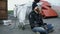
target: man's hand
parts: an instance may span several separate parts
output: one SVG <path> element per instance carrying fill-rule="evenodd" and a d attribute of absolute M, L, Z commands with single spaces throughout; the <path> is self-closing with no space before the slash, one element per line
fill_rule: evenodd
<path fill-rule="evenodd" d="M 35 7 L 34 11 L 40 12 L 39 8 L 37 7 Z"/>

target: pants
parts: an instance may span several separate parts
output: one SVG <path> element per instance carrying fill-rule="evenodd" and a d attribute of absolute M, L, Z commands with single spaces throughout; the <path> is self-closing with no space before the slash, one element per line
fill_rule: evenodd
<path fill-rule="evenodd" d="M 48 33 L 44 28 L 40 27 L 34 27 L 32 30 L 35 32 L 39 32 L 41 34 L 48 34 Z"/>
<path fill-rule="evenodd" d="M 53 28 L 52 24 L 47 24 L 47 29 L 48 27 L 47 31 L 54 29 Z"/>
<path fill-rule="evenodd" d="M 38 32 L 42 34 L 48 34 L 49 30 L 52 30 L 53 28 L 52 24 L 47 24 L 47 28 L 49 29 L 46 30 L 42 27 L 35 27 L 32 29 L 34 32 Z"/>

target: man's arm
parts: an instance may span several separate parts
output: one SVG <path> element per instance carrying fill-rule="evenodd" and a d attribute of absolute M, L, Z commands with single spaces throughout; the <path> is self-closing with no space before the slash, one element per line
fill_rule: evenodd
<path fill-rule="evenodd" d="M 29 16 L 29 20 L 31 28 L 35 27 L 34 26 L 34 17 L 30 12 Z"/>
<path fill-rule="evenodd" d="M 39 8 L 36 6 L 34 9 L 34 11 L 40 12 Z"/>
<path fill-rule="evenodd" d="M 37 6 L 36 8 L 35 6 L 34 11 L 39 13 L 40 15 L 41 13 L 41 8 L 40 10 Z"/>

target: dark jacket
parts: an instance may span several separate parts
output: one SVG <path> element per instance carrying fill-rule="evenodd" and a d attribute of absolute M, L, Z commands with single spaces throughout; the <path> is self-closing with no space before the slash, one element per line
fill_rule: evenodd
<path fill-rule="evenodd" d="M 29 15 L 29 19 L 30 25 L 32 29 L 35 27 L 39 27 L 44 24 L 43 23 L 43 22 L 41 14 L 38 14 L 34 12 L 36 11 L 32 11 Z"/>
<path fill-rule="evenodd" d="M 35 13 L 34 9 L 37 5 L 38 6 L 36 2 L 33 2 L 32 7 L 32 11 L 29 15 L 29 20 L 31 28 L 32 29 L 35 27 L 40 27 L 43 23 L 42 17 L 41 14 L 39 14 Z"/>

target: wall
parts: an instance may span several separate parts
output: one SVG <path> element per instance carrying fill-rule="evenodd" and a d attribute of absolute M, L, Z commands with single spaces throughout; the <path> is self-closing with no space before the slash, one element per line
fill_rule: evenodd
<path fill-rule="evenodd" d="M 13 10 L 14 8 L 15 3 L 16 4 L 20 4 L 25 3 L 30 1 L 34 1 L 32 0 L 8 0 L 8 10 Z"/>
<path fill-rule="evenodd" d="M 29 1 L 34 1 L 32 0 L 8 0 L 8 10 L 13 10 L 15 4 L 20 4 L 25 3 Z M 51 3 L 53 5 L 60 6 L 60 1 L 58 0 L 45 0 Z"/>
<path fill-rule="evenodd" d="M 8 0 L 8 10 L 13 10 L 14 8 L 15 3 L 16 4 L 20 4 L 25 3 L 30 1 L 34 1 L 32 0 Z M 56 11 L 60 17 L 60 0 L 44 0 L 47 1 L 50 3 L 51 3 L 53 9 L 56 10 Z"/>

